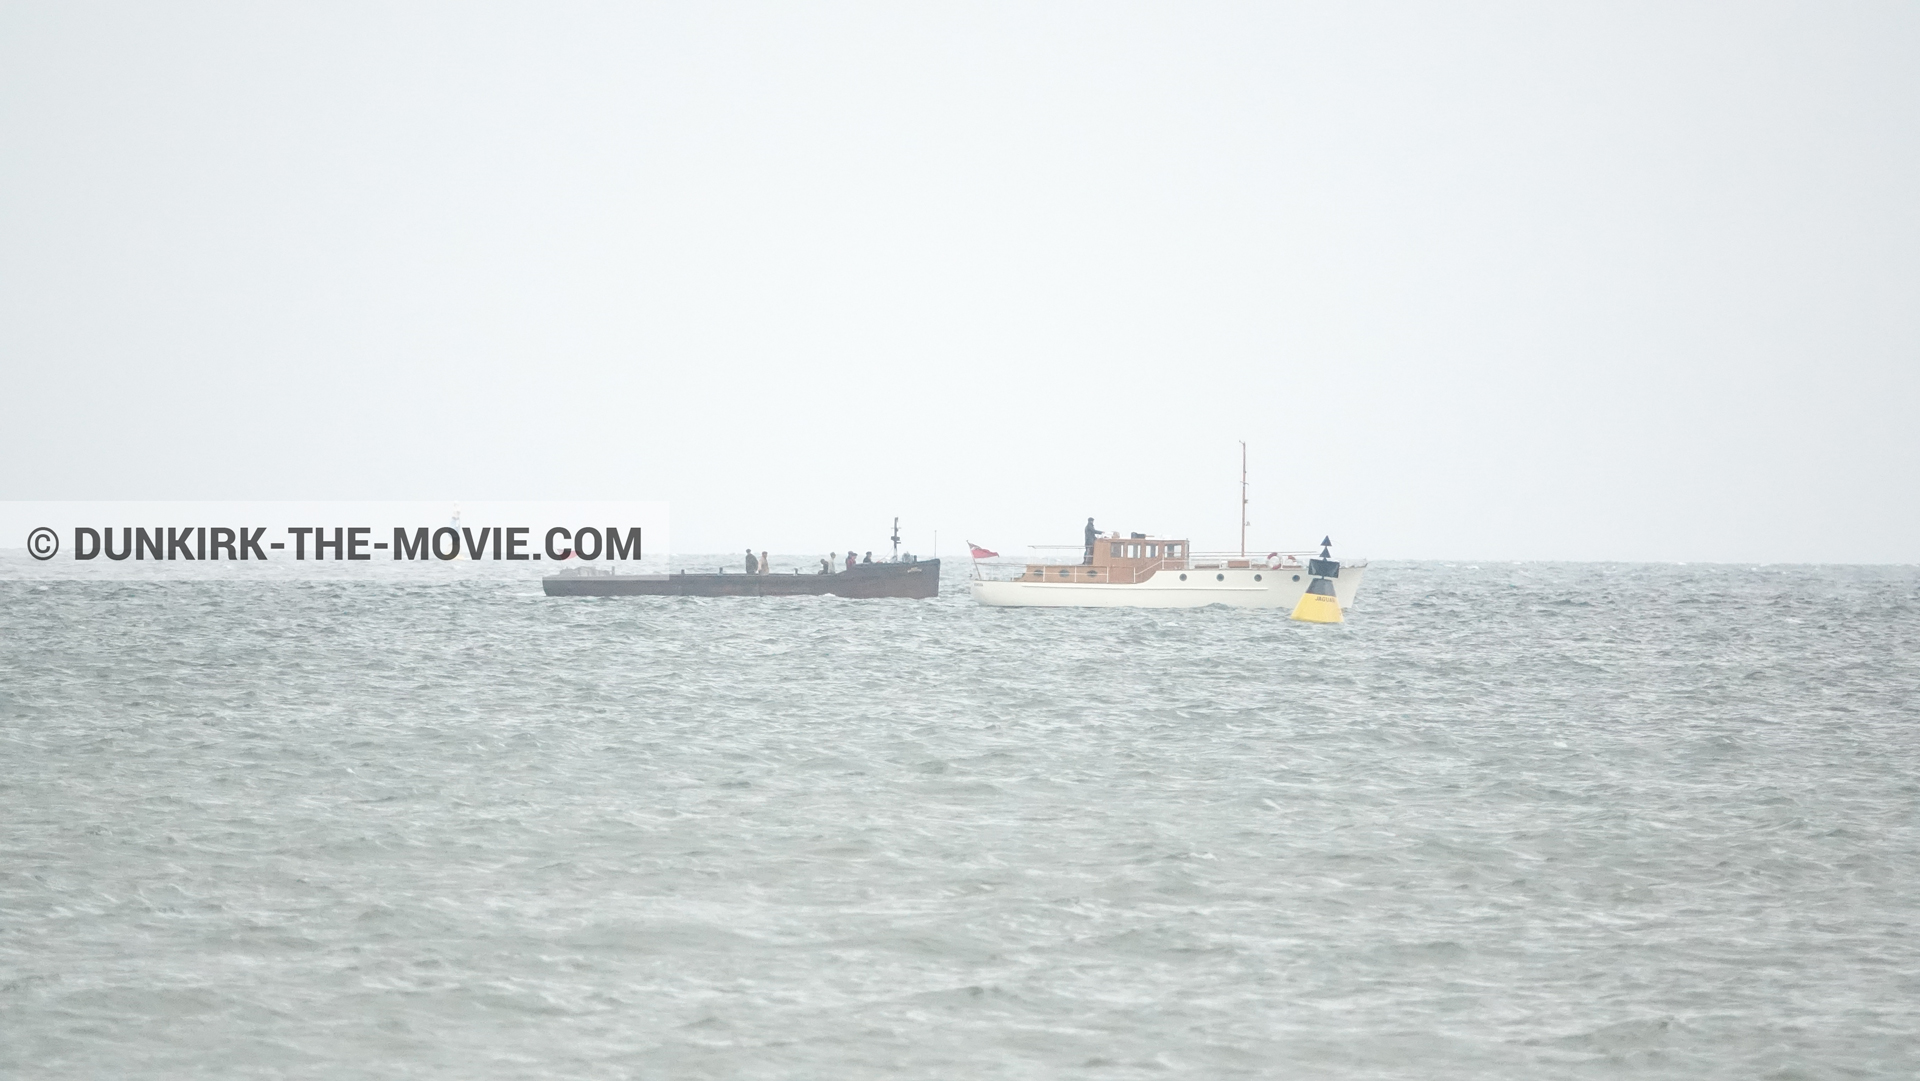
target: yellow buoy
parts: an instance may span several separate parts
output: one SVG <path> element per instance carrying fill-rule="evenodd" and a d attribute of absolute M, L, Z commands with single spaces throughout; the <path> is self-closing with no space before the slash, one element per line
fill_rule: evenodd
<path fill-rule="evenodd" d="M 1294 620 L 1317 623 L 1343 623 L 1343 615 L 1331 581 L 1325 578 L 1314 577 L 1290 616 Z"/>
<path fill-rule="evenodd" d="M 1331 580 L 1339 575 L 1340 564 L 1331 557 L 1330 538 L 1323 538 L 1321 556 L 1308 562 L 1308 572 L 1312 577 L 1307 589 L 1291 614 L 1293 620 L 1317 623 L 1343 623 L 1343 613 Z"/>

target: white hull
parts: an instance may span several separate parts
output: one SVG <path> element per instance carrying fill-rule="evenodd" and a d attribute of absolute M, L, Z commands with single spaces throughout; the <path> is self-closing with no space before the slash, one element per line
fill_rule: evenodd
<path fill-rule="evenodd" d="M 1244 569 L 1161 570 L 1144 582 L 1129 584 L 1078 582 L 1012 581 L 972 580 L 970 590 L 975 601 L 991 606 L 1191 608 L 1217 604 L 1239 607 L 1291 609 L 1297 605 L 1310 579 L 1303 569 L 1290 568 L 1279 570 L 1256 567 Z M 1333 585 L 1343 611 L 1351 607 L 1367 565 L 1363 562 L 1343 564 Z"/>

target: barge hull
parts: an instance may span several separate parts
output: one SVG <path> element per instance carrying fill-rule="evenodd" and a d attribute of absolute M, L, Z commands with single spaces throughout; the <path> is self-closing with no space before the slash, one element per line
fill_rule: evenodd
<path fill-rule="evenodd" d="M 667 575 L 556 575 L 543 578 L 543 590 L 547 596 L 582 596 L 587 597 L 644 596 L 750 597 L 767 596 L 835 596 L 854 599 L 902 598 L 923 599 L 938 595 L 940 563 L 938 559 L 917 562 L 861 564 L 852 569 L 829 574 L 701 574 L 683 573 Z"/>

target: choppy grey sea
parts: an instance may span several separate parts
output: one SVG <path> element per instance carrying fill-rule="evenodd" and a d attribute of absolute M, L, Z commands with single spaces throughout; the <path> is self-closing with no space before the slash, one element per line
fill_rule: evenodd
<path fill-rule="evenodd" d="M 530 576 L 446 581 L 0 581 L 0 1074 L 17 1077 L 640 1078 L 1896 1078 L 1920 1070 L 1920 568 L 1376 563 L 1346 625 L 1305 626 L 1268 611 L 987 610 L 972 605 L 954 568 L 938 601 L 547 599 Z"/>

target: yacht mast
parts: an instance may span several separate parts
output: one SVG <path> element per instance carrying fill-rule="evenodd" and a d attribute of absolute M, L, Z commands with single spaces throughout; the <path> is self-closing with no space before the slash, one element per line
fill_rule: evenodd
<path fill-rule="evenodd" d="M 1242 495 L 1240 515 L 1240 554 L 1242 558 L 1246 557 L 1246 541 L 1248 498 L 1247 475 L 1247 445 L 1243 439 L 1240 443 L 1242 450 Z"/>

